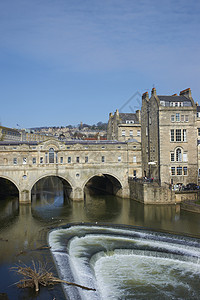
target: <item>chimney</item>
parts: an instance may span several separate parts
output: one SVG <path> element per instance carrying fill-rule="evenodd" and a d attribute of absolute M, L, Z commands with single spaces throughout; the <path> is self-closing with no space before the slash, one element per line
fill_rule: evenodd
<path fill-rule="evenodd" d="M 144 92 L 146 93 L 143 93 L 142 98 L 142 100 L 146 100 L 149 101 L 149 96 L 148 92 Z"/>
<path fill-rule="evenodd" d="M 184 96 L 188 98 L 192 98 L 191 93 L 191 89 L 189 88 L 187 89 L 186 89 L 182 91 L 180 91 L 180 96 Z"/>
<path fill-rule="evenodd" d="M 120 110 L 116 109 L 116 115 L 119 116 L 119 111 Z"/>
<path fill-rule="evenodd" d="M 113 116 L 112 112 L 110 113 L 109 114 L 109 118 L 112 118 Z"/>
<path fill-rule="evenodd" d="M 153 88 L 152 87 L 151 96 L 156 96 L 156 90 L 157 89 Z"/>
<path fill-rule="evenodd" d="M 137 110 L 136 113 L 137 118 L 140 124 L 141 120 L 141 111 L 139 110 Z"/>
<path fill-rule="evenodd" d="M 176 92 L 175 94 L 171 95 L 173 96 L 177 96 Z"/>

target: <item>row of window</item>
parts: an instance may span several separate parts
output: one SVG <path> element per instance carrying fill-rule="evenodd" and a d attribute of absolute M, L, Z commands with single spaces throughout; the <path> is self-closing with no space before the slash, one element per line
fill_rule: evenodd
<path fill-rule="evenodd" d="M 178 162 L 183 162 L 181 161 L 186 162 L 188 160 L 187 155 L 187 153 L 183 152 L 182 154 L 182 150 L 179 148 L 178 148 L 174 151 L 176 152 L 171 152 L 171 161 L 173 162 L 177 161 Z"/>
<path fill-rule="evenodd" d="M 186 176 L 188 175 L 188 171 L 186 166 L 184 167 L 180 167 L 181 166 L 177 167 L 171 167 L 171 175 L 173 176 L 178 175 L 182 175 Z"/>
<path fill-rule="evenodd" d="M 126 131 L 124 130 L 122 130 L 122 136 L 126 136 Z M 130 136 L 133 136 L 133 130 L 130 130 L 129 133 Z M 137 136 L 140 136 L 141 134 L 140 130 L 137 130 Z"/>
<path fill-rule="evenodd" d="M 55 163 L 54 162 L 54 158 L 49 156 L 49 162 L 48 161 L 46 156 L 45 159 L 45 163 Z M 24 163 L 22 164 L 27 164 L 27 157 L 23 157 L 22 162 Z M 18 162 L 17 158 L 13 158 L 13 164 L 16 165 L 18 164 Z M 41 164 L 43 164 L 44 162 L 44 157 L 40 157 L 39 162 Z M 36 157 L 33 157 L 32 159 L 32 163 L 35 164 L 37 163 Z M 70 157 L 67 158 L 67 163 L 72 163 L 72 158 Z M 85 158 L 84 162 L 87 163 L 89 162 L 89 160 L 88 156 L 85 156 Z M 105 156 L 101 156 L 101 162 L 104 163 L 105 161 Z M 64 161 L 63 157 L 60 157 L 60 161 L 59 163 L 63 164 L 64 162 Z M 76 157 L 76 163 L 80 163 L 80 157 Z M 133 162 L 137 162 L 136 156 L 133 156 Z M 120 162 L 122 161 L 121 156 L 118 156 L 118 162 Z M 58 163 L 58 159 L 56 156 L 56 160 L 55 162 Z"/>
<path fill-rule="evenodd" d="M 173 142 L 186 142 L 187 140 L 187 130 L 185 129 L 171 129 L 170 133 L 171 133 L 170 137 L 170 141 Z"/>
<path fill-rule="evenodd" d="M 182 122 L 188 122 L 189 120 L 189 116 L 187 115 L 180 115 L 180 113 L 176 113 L 175 115 L 171 115 L 171 122 L 176 122 L 174 121 L 179 122 L 181 121 Z"/>

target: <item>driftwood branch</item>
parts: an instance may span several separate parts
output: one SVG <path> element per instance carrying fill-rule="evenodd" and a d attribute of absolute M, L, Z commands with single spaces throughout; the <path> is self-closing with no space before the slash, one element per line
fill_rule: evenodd
<path fill-rule="evenodd" d="M 25 254 L 30 251 L 35 251 L 42 250 L 46 250 L 52 248 L 49 246 L 44 245 L 37 248 L 33 249 L 31 249 L 29 251 L 25 251 L 21 250 L 18 254 L 15 255 L 17 256 L 21 256 L 19 255 Z"/>
<path fill-rule="evenodd" d="M 47 269 L 46 263 L 45 265 L 40 262 L 36 265 L 36 264 L 33 260 L 32 263 L 32 267 L 28 267 L 27 265 L 12 267 L 11 269 L 19 274 L 24 276 L 24 278 L 20 280 L 20 281 L 16 283 L 19 288 L 25 288 L 29 287 L 31 288 L 35 288 L 36 293 L 37 292 L 39 291 L 39 286 L 45 286 L 52 285 L 60 283 L 64 283 L 66 284 L 75 286 L 83 289 L 96 291 L 95 290 L 95 289 L 84 286 L 74 283 L 63 280 L 60 279 L 55 277 L 51 271 L 50 273 L 50 269 Z"/>

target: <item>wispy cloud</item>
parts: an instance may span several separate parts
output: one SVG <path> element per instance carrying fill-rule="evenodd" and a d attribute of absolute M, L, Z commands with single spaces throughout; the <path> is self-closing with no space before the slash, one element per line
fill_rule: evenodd
<path fill-rule="evenodd" d="M 150 65 L 147 59 L 157 58 L 164 59 L 166 53 L 173 55 L 178 58 L 176 53 L 180 47 L 183 51 L 183 55 L 189 53 L 191 46 L 199 47 L 199 42 L 196 38 L 200 29 L 200 23 L 199 19 L 200 5 L 198 1 L 142 1 L 117 0 L 103 1 L 41 1 L 27 1 L 19 0 L 15 2 L 8 0 L 0 3 L 0 20 L 1 46 L 12 49 L 32 58 L 43 60 L 54 65 L 59 65 L 70 69 L 95 70 L 109 70 L 131 67 L 141 67 L 141 59 L 146 64 Z"/>

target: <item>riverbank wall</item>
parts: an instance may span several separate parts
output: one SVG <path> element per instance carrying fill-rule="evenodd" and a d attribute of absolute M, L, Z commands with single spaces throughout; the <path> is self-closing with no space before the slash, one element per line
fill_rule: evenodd
<path fill-rule="evenodd" d="M 191 212 L 200 213 L 200 205 L 195 203 L 195 201 L 183 201 L 181 204 L 181 209 L 186 210 Z"/>
<path fill-rule="evenodd" d="M 133 179 L 135 178 L 129 178 L 129 180 L 130 198 L 140 202 L 144 204 L 173 204 L 177 203 L 176 198 L 175 192 L 170 189 L 167 187 L 160 186 L 156 183 L 145 182 L 138 180 Z"/>

